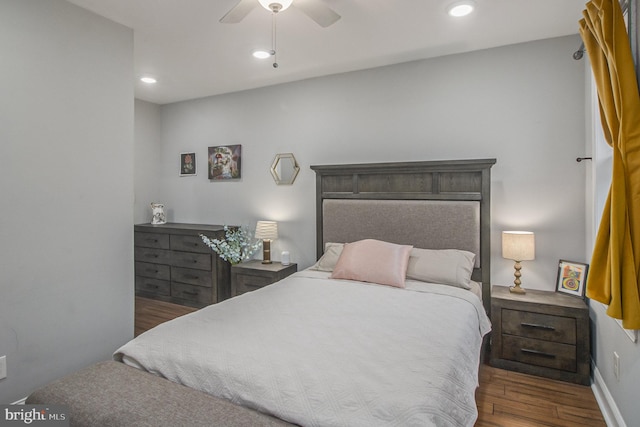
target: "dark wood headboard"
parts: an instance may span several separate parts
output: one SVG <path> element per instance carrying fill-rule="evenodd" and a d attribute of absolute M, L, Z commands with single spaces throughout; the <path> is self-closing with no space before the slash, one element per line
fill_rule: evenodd
<path fill-rule="evenodd" d="M 328 165 L 316 165 L 310 167 L 316 172 L 316 208 L 317 258 L 323 254 L 325 239 L 325 200 L 382 200 L 388 205 L 390 201 L 403 201 L 399 204 L 405 210 L 406 201 L 435 201 L 439 212 L 446 202 L 455 202 L 451 206 L 464 205 L 466 201 L 478 206 L 479 217 L 474 232 L 478 233 L 479 261 L 474 271 L 473 279 L 482 283 L 482 291 L 484 304 L 487 311 L 490 304 L 490 171 L 497 159 L 479 159 L 475 160 L 457 160 L 387 163 Z M 423 244 L 419 247 L 434 248 L 443 248 L 443 242 L 430 247 Z M 358 218 L 362 224 L 368 223 L 368 218 Z M 415 244 L 412 240 L 398 243 Z M 360 238 L 378 237 L 364 235 Z M 457 248 L 455 243 L 448 247 Z M 469 249 L 464 246 L 457 249 Z"/>

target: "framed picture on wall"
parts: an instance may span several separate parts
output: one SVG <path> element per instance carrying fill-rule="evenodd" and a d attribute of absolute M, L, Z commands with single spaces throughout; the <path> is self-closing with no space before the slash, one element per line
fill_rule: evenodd
<path fill-rule="evenodd" d="M 196 176 L 196 152 L 186 152 L 184 153 L 180 153 L 180 176 Z"/>
<path fill-rule="evenodd" d="M 236 180 L 241 178 L 241 168 L 242 158 L 241 145 L 228 145 L 224 146 L 218 146 L 208 147 L 208 178 L 211 180 L 219 181 L 226 180 Z"/>
<path fill-rule="evenodd" d="M 588 264 L 586 264 L 564 260 L 559 260 L 556 291 L 579 297 L 584 299 L 586 282 L 588 271 Z"/>

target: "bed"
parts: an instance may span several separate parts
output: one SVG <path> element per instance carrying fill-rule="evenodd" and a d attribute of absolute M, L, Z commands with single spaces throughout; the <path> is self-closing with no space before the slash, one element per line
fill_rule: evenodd
<path fill-rule="evenodd" d="M 126 344 L 114 353 L 114 359 L 143 374 L 150 374 L 233 404 L 243 411 L 254 411 L 286 424 L 310 426 L 373 426 L 377 425 L 472 426 L 478 416 L 474 399 L 483 340 L 491 328 L 487 315 L 490 306 L 489 255 L 490 171 L 495 159 L 312 166 L 316 174 L 317 264 L 277 283 L 206 308 L 158 326 Z"/>

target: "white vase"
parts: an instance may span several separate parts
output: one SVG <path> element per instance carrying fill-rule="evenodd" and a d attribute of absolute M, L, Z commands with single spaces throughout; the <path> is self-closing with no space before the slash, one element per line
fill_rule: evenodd
<path fill-rule="evenodd" d="M 151 224 L 157 225 L 160 224 L 165 224 L 166 222 L 166 217 L 164 211 L 164 205 L 160 203 L 151 203 L 152 215 L 152 220 Z"/>

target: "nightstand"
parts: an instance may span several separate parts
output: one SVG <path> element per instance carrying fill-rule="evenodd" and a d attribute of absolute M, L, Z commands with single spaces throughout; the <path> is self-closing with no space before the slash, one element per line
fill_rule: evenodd
<path fill-rule="evenodd" d="M 553 292 L 540 291 L 527 289 L 525 294 L 510 294 L 509 287 L 493 286 L 491 302 L 491 319 L 493 328 L 491 338 L 491 366 L 549 378 L 586 385 L 590 385 L 590 348 L 589 311 L 585 302 L 581 299 Z"/>
<path fill-rule="evenodd" d="M 297 270 L 297 264 L 293 263 L 285 266 L 278 262 L 274 262 L 270 264 L 264 264 L 259 260 L 251 260 L 239 264 L 233 265 L 231 269 L 231 297 L 235 296 L 264 287 L 282 279 L 296 272 Z"/>

